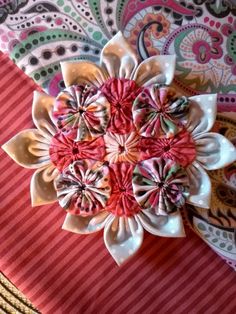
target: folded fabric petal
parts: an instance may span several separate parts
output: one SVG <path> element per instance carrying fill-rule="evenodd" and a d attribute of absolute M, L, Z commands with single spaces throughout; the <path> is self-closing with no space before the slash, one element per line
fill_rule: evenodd
<path fill-rule="evenodd" d="M 111 106 L 111 116 L 108 127 L 108 131 L 113 132 L 120 134 L 125 134 L 130 132 L 135 129 L 132 121 L 132 110 L 133 102 L 140 91 L 140 89 L 137 84 L 133 81 L 128 79 L 124 79 L 111 78 L 105 82 L 101 88 L 102 93 L 103 93 Z"/>
<path fill-rule="evenodd" d="M 67 88 L 61 93 L 58 96 L 55 104 L 53 113 L 54 117 L 57 121 L 57 125 L 63 134 L 75 141 L 89 141 L 102 135 L 106 131 L 110 116 L 110 105 L 104 96 L 94 87 L 78 85 L 79 86 L 71 86 Z"/>
<path fill-rule="evenodd" d="M 49 151 L 51 162 L 61 171 L 75 161 L 81 159 L 90 159 L 103 161 L 105 154 L 105 146 L 104 141 L 102 136 L 94 140 L 90 141 L 75 142 L 66 136 L 62 133 L 57 133 L 51 140 Z"/>
<path fill-rule="evenodd" d="M 166 135 L 167 137 L 171 136 L 179 131 L 178 125 L 180 124 L 179 119 L 187 114 L 188 110 L 188 99 L 183 96 L 181 97 L 177 95 L 174 89 L 167 87 L 161 87 L 157 85 L 153 85 L 142 90 L 142 91 L 137 97 L 134 102 L 133 109 L 132 108 L 133 114 L 134 124 L 141 135 L 147 137 L 156 137 Z"/>
<path fill-rule="evenodd" d="M 174 55 L 157 55 L 159 56 L 154 56 L 149 58 L 145 60 L 138 66 L 136 70 L 133 78 L 139 86 L 146 86 L 152 84 L 164 84 L 169 85 L 172 81 L 174 76 L 176 60 L 176 56 Z"/>
<path fill-rule="evenodd" d="M 134 167 L 133 165 L 125 162 L 113 164 L 109 165 L 110 170 L 111 180 L 112 192 L 105 209 L 110 212 L 119 217 L 122 216 L 130 217 L 133 216 L 141 210 L 141 208 L 137 202 L 134 197 L 132 185 L 132 178 Z"/>
<path fill-rule="evenodd" d="M 161 157 L 172 160 L 184 167 L 186 167 L 194 161 L 196 157 L 196 151 L 195 144 L 192 138 L 190 133 L 183 129 L 183 130 L 178 133 L 174 136 L 169 138 L 142 138 L 140 141 L 140 153 L 141 159 L 148 159 L 152 157 Z"/>
<path fill-rule="evenodd" d="M 67 213 L 65 220 L 63 224 L 62 229 L 72 232 L 80 234 L 88 234 L 92 233 L 97 232 L 103 229 L 105 225 L 111 214 L 105 211 L 102 211 L 92 216 L 82 217 L 84 216 L 73 215 L 69 213 Z"/>
<path fill-rule="evenodd" d="M 65 169 L 55 182 L 59 204 L 65 209 L 72 214 L 86 216 L 93 215 L 103 210 L 110 195 L 111 191 L 109 168 L 101 162 L 90 160 L 79 160 L 69 165 L 69 167 Z"/>
<path fill-rule="evenodd" d="M 66 87 L 72 86 L 73 85 L 90 84 L 94 86 L 99 87 L 105 82 L 108 77 L 108 74 L 96 64 L 86 61 L 77 61 L 75 62 L 61 62 L 61 67 L 63 79 Z"/>
<path fill-rule="evenodd" d="M 104 241 L 107 248 L 110 253 L 115 260 L 118 265 L 120 265 L 126 261 L 136 253 L 140 247 L 143 241 L 143 228 L 141 224 L 137 219 L 133 218 L 119 217 L 111 216 L 107 222 L 104 229 Z"/>
<path fill-rule="evenodd" d="M 222 168 L 228 165 L 236 160 L 236 149 L 234 145 L 226 138 L 220 134 L 214 133 L 204 133 L 198 135 L 194 138 L 196 146 L 197 156 L 197 160 L 205 169 L 210 170 L 214 170 Z"/>
<path fill-rule="evenodd" d="M 189 108 L 189 114 L 187 118 L 187 120 L 185 120 L 185 126 L 189 132 L 191 132 L 193 136 L 194 136 L 200 133 L 204 133 L 209 131 L 213 126 L 216 118 L 217 108 L 217 94 L 210 94 L 206 95 L 201 95 L 190 97 L 189 98 L 190 103 Z"/>
<path fill-rule="evenodd" d="M 107 132 L 104 136 L 104 140 L 106 149 L 106 154 L 105 158 L 109 163 L 124 162 L 126 161 L 132 163 L 136 163 L 139 159 L 139 137 L 137 133 L 135 132 L 131 132 L 130 134 L 126 134 L 122 135 L 114 133 Z"/>
<path fill-rule="evenodd" d="M 54 166 L 50 165 L 39 169 L 34 173 L 31 179 L 30 189 L 31 195 L 31 200 L 32 206 L 39 206 L 52 203 L 57 201 L 57 196 L 56 191 L 54 185 L 54 180 L 58 177 L 59 173 L 59 172 Z"/>
<path fill-rule="evenodd" d="M 53 112 L 53 108 L 55 100 L 55 98 L 48 95 L 44 93 L 41 93 L 35 90 L 34 94 L 32 108 L 32 116 L 35 126 L 43 133 L 44 137 L 50 139 L 56 132 L 56 121 L 54 120 L 52 112 Z"/>
<path fill-rule="evenodd" d="M 137 215 L 137 216 L 142 225 L 144 229 L 150 233 L 158 236 L 169 237 L 184 237 L 185 233 L 181 215 L 178 211 L 167 216 L 163 216 L 157 215 L 156 214 L 153 210 L 149 211 L 150 210 L 144 210 Z"/>
<path fill-rule="evenodd" d="M 190 191 L 188 199 L 186 201 L 187 203 L 192 204 L 196 206 L 200 206 L 203 208 L 208 208 L 210 207 L 211 197 L 211 182 L 209 176 L 199 163 L 195 161 L 192 165 L 188 166 L 186 170 L 189 180 Z"/>
<path fill-rule="evenodd" d="M 20 132 L 3 145 L 2 148 L 14 161 L 23 167 L 28 168 L 35 169 L 50 164 L 49 149 L 49 141 L 45 138 L 41 132 L 35 129 L 27 129 Z"/>
<path fill-rule="evenodd" d="M 111 78 L 115 77 L 116 78 L 127 78 L 127 79 L 131 78 L 138 64 L 137 56 L 121 32 L 118 32 L 104 47 L 101 52 L 100 62 L 102 67 L 104 68 Z"/>
<path fill-rule="evenodd" d="M 168 214 L 176 211 L 185 204 L 185 200 L 189 194 L 189 184 L 187 175 L 183 168 L 171 160 L 160 158 L 153 158 L 141 162 L 136 165 L 133 175 L 133 189 L 135 198 L 142 208 L 153 210 L 158 215 L 168 215 Z"/>

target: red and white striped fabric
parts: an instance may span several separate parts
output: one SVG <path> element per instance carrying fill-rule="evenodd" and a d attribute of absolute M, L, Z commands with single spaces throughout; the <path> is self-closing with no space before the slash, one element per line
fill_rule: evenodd
<path fill-rule="evenodd" d="M 106 249 L 103 242 L 102 233 L 86 236 L 82 236 L 66 232 L 60 228 L 66 213 L 57 205 L 32 208 L 30 204 L 29 184 L 32 172 L 17 166 L 1 149 L 0 156 L 0 176 L 1 180 L 0 189 L 0 269 L 38 308 L 43 313 L 155 313 L 236 313 L 236 295 L 235 274 L 231 268 L 191 231 L 187 229 L 187 237 L 183 239 L 160 238 L 147 234 L 142 247 L 137 256 L 121 267 L 117 266 Z M 0 94 L 1 116 L 0 131 L 1 145 L 22 129 L 33 127 L 31 116 L 32 91 L 37 88 L 34 82 L 25 75 L 5 56 L 0 54 Z"/>

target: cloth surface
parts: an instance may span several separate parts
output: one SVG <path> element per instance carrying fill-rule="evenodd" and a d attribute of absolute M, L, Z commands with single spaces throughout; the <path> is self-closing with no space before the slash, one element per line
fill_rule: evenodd
<path fill-rule="evenodd" d="M 142 248 L 134 258 L 121 267 L 117 267 L 104 246 L 102 237 L 100 233 L 89 236 L 81 236 L 63 231 L 61 227 L 65 214 L 57 205 L 32 208 L 30 203 L 29 184 L 32 172 L 16 165 L 2 150 L 0 154 L 1 166 L 1 205 L 0 216 L 1 236 L 0 247 L 1 253 L 0 268 L 4 273 L 33 303 L 41 313 L 154 313 L 160 312 L 165 313 L 232 313 L 236 311 L 235 295 L 236 291 L 235 282 L 235 274 L 200 238 L 187 228 L 187 237 L 182 239 L 175 239 L 155 237 L 146 233 Z M 2 99 L 1 104 L 3 115 L 0 132 L 1 136 L 1 145 L 18 131 L 27 127 L 33 127 L 31 115 L 32 91 L 38 87 L 28 78 L 5 56 L 1 54 L 0 59 L 1 78 L 0 82 Z"/>

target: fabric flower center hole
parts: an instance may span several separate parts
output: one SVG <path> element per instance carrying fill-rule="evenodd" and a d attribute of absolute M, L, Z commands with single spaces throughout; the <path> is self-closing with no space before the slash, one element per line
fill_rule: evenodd
<path fill-rule="evenodd" d="M 171 148 L 169 144 L 167 145 L 163 148 L 164 152 L 168 152 L 170 149 Z"/>
<path fill-rule="evenodd" d="M 124 153 L 125 151 L 125 147 L 121 145 L 119 145 L 119 153 Z"/>
<path fill-rule="evenodd" d="M 163 188 L 164 186 L 164 182 L 158 182 L 157 185 L 159 188 Z"/>
<path fill-rule="evenodd" d="M 72 150 L 72 154 L 75 155 L 79 153 L 79 151 L 78 147 L 73 147 Z"/>
<path fill-rule="evenodd" d="M 81 116 L 85 111 L 83 109 L 79 109 L 79 111 L 78 111 Z"/>

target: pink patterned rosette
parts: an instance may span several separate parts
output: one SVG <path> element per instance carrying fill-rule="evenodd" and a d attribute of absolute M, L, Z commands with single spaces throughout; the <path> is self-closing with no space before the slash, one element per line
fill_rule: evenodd
<path fill-rule="evenodd" d="M 178 94 L 175 89 L 169 87 L 173 79 L 175 67 L 175 56 L 167 55 L 149 57 L 138 65 L 138 58 L 120 31 L 104 47 L 101 54 L 100 66 L 89 62 L 62 62 L 61 67 L 66 88 L 55 98 L 43 93 L 35 92 L 34 97 L 32 115 L 36 129 L 23 130 L 3 145 L 3 149 L 21 166 L 36 169 L 31 180 L 31 191 L 32 207 L 58 201 L 67 213 L 62 229 L 81 234 L 94 233 L 104 228 L 104 239 L 106 247 L 119 265 L 135 254 L 142 244 L 144 230 L 158 236 L 173 237 L 181 237 L 185 236 L 180 209 L 187 203 L 204 208 L 209 208 L 211 200 L 211 183 L 207 171 L 222 168 L 236 160 L 236 151 L 234 145 L 222 135 L 211 132 L 216 116 L 216 94 L 200 95 L 187 98 Z"/>

